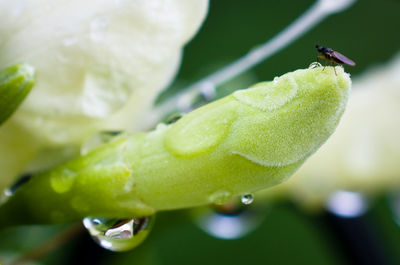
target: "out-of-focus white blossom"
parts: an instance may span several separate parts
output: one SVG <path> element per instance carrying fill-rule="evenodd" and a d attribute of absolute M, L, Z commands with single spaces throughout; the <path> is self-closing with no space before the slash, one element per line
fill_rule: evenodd
<path fill-rule="evenodd" d="M 208 8 L 208 0 L 187 1 L 183 0 L 88 0 L 84 1 L 72 0 L 0 0 L 0 66 L 5 67 L 18 62 L 30 63 L 37 71 L 37 82 L 31 93 L 13 117 L 0 128 L 0 152 L 1 158 L 0 187 L 22 170 L 24 166 L 46 150 L 80 145 L 88 136 L 99 130 L 141 129 L 146 123 L 146 114 L 158 93 L 167 86 L 176 73 L 181 57 L 183 47 L 197 31 L 204 19 Z"/>
<path fill-rule="evenodd" d="M 353 90 L 350 96 L 347 108 L 336 131 L 320 149 L 306 161 L 304 165 L 286 182 L 273 188 L 263 191 L 264 195 L 274 197 L 278 196 L 291 197 L 306 207 L 322 206 L 329 196 L 337 190 L 359 191 L 372 195 L 387 190 L 395 189 L 400 187 L 400 53 L 390 64 L 371 69 L 353 80 Z"/>

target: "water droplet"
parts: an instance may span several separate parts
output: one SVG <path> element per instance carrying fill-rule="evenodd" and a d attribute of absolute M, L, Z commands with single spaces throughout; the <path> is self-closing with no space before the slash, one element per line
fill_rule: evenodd
<path fill-rule="evenodd" d="M 122 131 L 103 131 L 99 133 L 98 133 L 91 137 L 82 144 L 80 152 L 82 156 L 87 154 L 94 149 L 104 144 L 109 142 L 115 137 L 122 133 Z"/>
<path fill-rule="evenodd" d="M 90 26 L 91 30 L 90 35 L 91 39 L 95 42 L 100 42 L 104 40 L 106 36 L 106 31 L 109 23 L 107 18 L 102 17 L 98 17 L 91 22 Z"/>
<path fill-rule="evenodd" d="M 64 193 L 69 191 L 74 183 L 77 175 L 77 173 L 67 168 L 63 168 L 60 172 L 53 173 L 51 177 L 50 178 L 50 184 L 54 191 L 58 193 Z"/>
<path fill-rule="evenodd" d="M 360 193 L 351 191 L 340 190 L 336 191 L 330 195 L 326 203 L 326 207 L 328 211 L 337 216 L 345 218 L 356 218 L 362 215 L 366 212 L 368 208 L 368 204 L 364 196 Z"/>
<path fill-rule="evenodd" d="M 132 249 L 140 244 L 147 236 L 154 222 L 154 214 L 152 216 L 128 219 L 93 218 L 88 217 L 83 219 L 83 224 L 97 244 L 98 243 L 103 248 L 114 251 L 126 251 Z"/>
<path fill-rule="evenodd" d="M 253 194 L 246 194 L 242 196 L 241 197 L 241 202 L 245 205 L 249 205 L 254 201 L 254 197 Z"/>
<path fill-rule="evenodd" d="M 309 67 L 307 68 L 312 69 L 319 67 L 322 67 L 322 65 L 318 62 L 312 62 L 309 66 Z"/>
<path fill-rule="evenodd" d="M 220 190 L 215 192 L 210 196 L 210 202 L 215 204 L 218 205 L 222 205 L 227 203 L 228 201 L 232 199 L 232 194 L 230 191 L 224 190 Z"/>
<path fill-rule="evenodd" d="M 231 240 L 243 237 L 255 230 L 261 223 L 265 216 L 265 210 L 253 207 L 247 207 L 245 208 L 240 206 L 235 208 L 227 207 L 230 209 L 221 211 L 215 208 L 210 207 L 196 210 L 195 217 L 195 222 L 200 229 L 211 236 L 221 239 L 226 239 Z"/>

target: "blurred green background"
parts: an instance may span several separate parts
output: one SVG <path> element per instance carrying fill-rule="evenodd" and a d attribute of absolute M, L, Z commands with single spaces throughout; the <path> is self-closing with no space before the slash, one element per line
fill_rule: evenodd
<path fill-rule="evenodd" d="M 194 224 L 191 214 L 187 211 L 176 211 L 158 214 L 155 226 L 148 239 L 140 247 L 125 253 L 114 253 L 106 251 L 94 244 L 85 232 L 41 260 L 37 264 L 152 264 L 156 265 L 201 264 L 353 264 L 357 263 L 344 249 L 344 245 L 331 222 L 333 217 L 326 213 L 315 213 L 311 214 L 300 209 L 290 202 L 281 202 L 273 205 L 264 205 L 265 215 L 261 224 L 256 230 L 242 238 L 234 240 L 223 240 L 207 235 Z M 228 84 L 229 90 L 244 88 L 258 81 L 271 80 L 276 76 L 300 68 L 304 68 L 314 61 L 317 55 L 315 43 L 330 47 L 356 61 L 357 67 L 345 67 L 355 77 L 372 66 L 388 62 L 399 50 L 400 0 L 359 0 L 348 10 L 331 16 L 298 40 L 249 72 L 243 74 Z M 174 83 L 163 94 L 161 99 L 171 95 L 188 85 L 243 55 L 251 48 L 273 37 L 312 5 L 314 1 L 292 1 L 288 0 L 274 1 L 255 0 L 249 1 L 236 1 L 220 0 L 211 2 L 208 17 L 197 36 L 186 47 L 180 71 Z M 383 194 L 381 198 L 371 203 L 369 212 L 362 219 L 376 234 L 376 242 L 383 250 L 386 260 L 381 264 L 400 264 L 400 227 L 394 222 L 387 195 Z M 65 227 L 36 227 L 14 228 L 0 232 L 0 255 L 15 255 L 43 242 Z"/>

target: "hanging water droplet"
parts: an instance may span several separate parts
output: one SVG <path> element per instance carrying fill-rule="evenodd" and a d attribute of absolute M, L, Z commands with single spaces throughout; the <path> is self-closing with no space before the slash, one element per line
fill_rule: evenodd
<path fill-rule="evenodd" d="M 322 67 L 322 65 L 318 62 L 312 62 L 309 66 L 309 67 L 307 68 L 312 69 L 319 67 Z"/>
<path fill-rule="evenodd" d="M 265 209 L 261 209 L 253 207 L 236 207 L 228 206 L 228 209 L 221 209 L 210 207 L 201 209 L 201 208 L 195 210 L 195 222 L 200 229 L 211 236 L 221 239 L 226 239 L 231 240 L 243 237 L 255 230 L 261 223 L 265 216 Z"/>
<path fill-rule="evenodd" d="M 109 142 L 115 137 L 122 133 L 122 131 L 103 131 L 101 132 L 96 134 L 85 141 L 81 147 L 80 151 L 81 155 L 85 155 L 94 149 L 104 144 Z"/>
<path fill-rule="evenodd" d="M 241 201 L 244 205 L 248 205 L 252 203 L 254 201 L 254 197 L 253 194 L 246 194 L 242 196 L 241 197 Z"/>
<path fill-rule="evenodd" d="M 128 219 L 93 218 L 88 217 L 83 219 L 83 224 L 97 244 L 106 249 L 119 252 L 120 251 L 126 251 L 132 249 L 140 244 L 147 236 L 154 222 L 154 214 L 152 216 Z"/>

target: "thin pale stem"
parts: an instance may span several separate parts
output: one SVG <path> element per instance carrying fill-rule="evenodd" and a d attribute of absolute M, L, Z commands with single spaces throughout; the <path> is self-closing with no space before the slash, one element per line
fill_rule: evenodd
<path fill-rule="evenodd" d="M 156 113 L 165 113 L 177 108 L 181 111 L 185 112 L 191 109 L 190 107 L 192 96 L 197 94 L 205 88 L 215 87 L 237 76 L 264 61 L 290 44 L 298 38 L 317 25 L 330 14 L 344 10 L 352 4 L 355 0 L 318 0 L 315 4 L 277 35 L 263 44 L 250 50 L 247 54 L 230 64 L 204 78 L 185 88 L 182 93 L 172 97 L 156 109 Z"/>

